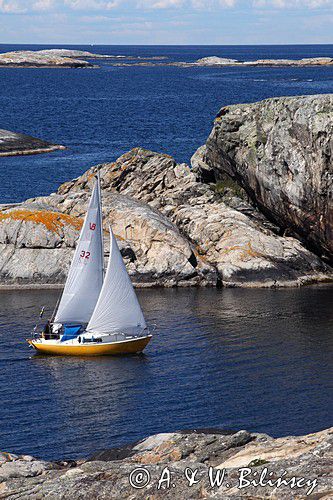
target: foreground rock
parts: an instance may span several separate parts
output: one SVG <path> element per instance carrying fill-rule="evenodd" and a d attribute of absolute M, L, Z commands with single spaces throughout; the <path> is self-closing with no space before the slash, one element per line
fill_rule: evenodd
<path fill-rule="evenodd" d="M 274 439 L 264 434 L 252 434 L 246 431 L 227 433 L 221 431 L 199 432 L 180 432 L 154 435 L 134 445 L 98 453 L 89 460 L 48 462 L 31 457 L 0 453 L 0 498 L 46 498 L 50 499 L 109 498 L 145 499 L 150 498 L 185 499 L 216 498 L 220 499 L 237 498 L 315 499 L 320 498 L 331 498 L 333 490 L 332 457 L 333 430 L 329 429 L 305 436 Z"/>
<path fill-rule="evenodd" d="M 52 144 L 42 140 L 29 136 L 22 134 L 11 132 L 6 130 L 0 129 L 0 156 L 6 156 L 23 155 L 45 153 L 52 152 L 52 151 L 65 149 L 64 146 Z"/>
<path fill-rule="evenodd" d="M 12 51 L 14 52 L 0 53 L 0 67 L 52 67 L 75 68 L 93 67 L 93 64 L 87 61 L 74 58 L 75 57 L 66 57 L 50 51 L 43 52 L 33 51 Z"/>
<path fill-rule="evenodd" d="M 206 145 L 205 161 L 215 174 L 226 172 L 242 186 L 261 211 L 280 227 L 285 234 L 296 235 L 310 248 L 332 261 L 333 251 L 333 94 L 313 96 L 269 99 L 258 103 L 232 106 L 221 109 Z"/>

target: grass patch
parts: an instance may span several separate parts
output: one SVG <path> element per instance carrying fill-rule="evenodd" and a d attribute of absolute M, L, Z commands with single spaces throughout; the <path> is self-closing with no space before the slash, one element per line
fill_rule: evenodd
<path fill-rule="evenodd" d="M 235 195 L 242 198 L 244 197 L 244 190 L 233 180 L 229 177 L 225 177 L 225 178 L 218 180 L 214 185 L 213 183 L 212 188 L 216 194 L 218 194 L 222 196 L 229 194 Z"/>

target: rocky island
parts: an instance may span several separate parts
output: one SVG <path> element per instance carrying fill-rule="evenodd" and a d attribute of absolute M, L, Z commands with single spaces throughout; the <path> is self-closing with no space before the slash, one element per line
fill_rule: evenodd
<path fill-rule="evenodd" d="M 266 66 L 270 67 L 279 66 L 295 66 L 299 67 L 318 66 L 329 66 L 333 65 L 333 58 L 327 57 L 322 57 L 304 58 L 296 60 L 290 59 L 265 59 L 249 61 L 240 61 L 235 59 L 223 58 L 215 56 L 211 56 L 199 59 L 193 64 L 200 66 Z"/>
<path fill-rule="evenodd" d="M 143 57 L 136 57 L 120 55 L 109 55 L 97 54 L 85 51 L 65 49 L 44 49 L 46 50 L 32 51 L 15 51 L 3 53 L 0 53 L 0 67 L 31 67 L 36 68 L 40 67 L 59 68 L 90 68 L 96 66 L 91 62 L 87 61 L 87 59 L 94 60 L 110 60 L 110 64 L 112 65 L 112 60 L 143 60 L 147 58 Z M 146 59 L 154 61 L 155 60 L 165 59 L 165 56 L 153 56 Z"/>
<path fill-rule="evenodd" d="M 216 118 L 213 129 L 206 143 L 192 156 L 191 165 L 179 164 L 170 156 L 136 148 L 120 157 L 117 161 L 92 167 L 80 177 L 60 186 L 57 192 L 47 196 L 32 199 L 15 206 L 2 206 L 0 213 L 0 274 L 2 286 L 41 286 L 60 285 L 64 282 L 97 168 L 101 175 L 105 229 L 110 222 L 113 227 L 129 272 L 137 286 L 193 286 L 264 287 L 297 286 L 310 283 L 332 281 L 332 173 L 333 95 L 319 95 L 306 97 L 276 98 L 253 104 L 230 106 L 222 109 Z"/>
<path fill-rule="evenodd" d="M 256 67 L 286 67 L 291 66 L 298 67 L 333 66 L 333 58 L 329 57 L 320 57 L 304 58 L 296 60 L 290 59 L 268 59 L 241 61 L 236 59 L 211 56 L 200 58 L 193 62 L 179 61 L 167 61 L 168 57 L 164 56 L 151 56 L 147 57 L 141 56 L 112 55 L 98 54 L 86 51 L 71 49 L 63 49 L 56 48 L 34 51 L 15 51 L 4 53 L 0 53 L 0 67 L 54 67 L 73 68 L 96 67 L 93 63 L 87 60 L 107 60 L 109 65 L 114 66 L 174 66 L 186 68 L 199 67 L 251 66 Z"/>
<path fill-rule="evenodd" d="M 0 53 L 0 67 L 51 67 L 55 68 L 59 67 L 66 68 L 78 68 L 93 67 L 93 64 L 87 61 L 52 53 L 35 51 L 12 51 L 14 52 Z"/>
<path fill-rule="evenodd" d="M 112 65 L 119 66 L 131 65 L 140 66 L 154 66 L 158 65 L 167 66 L 174 66 L 186 68 L 201 67 L 228 67 L 232 66 L 237 67 L 304 67 L 333 66 L 333 58 L 329 57 L 321 57 L 305 58 L 297 60 L 289 59 L 268 59 L 241 61 L 236 59 L 219 57 L 217 56 L 207 56 L 209 57 L 200 58 L 193 62 L 180 61 L 160 62 L 149 61 L 145 62 L 140 61 L 130 62 L 112 62 Z"/>
<path fill-rule="evenodd" d="M 44 153 L 53 152 L 51 151 L 67 149 L 63 146 L 54 144 L 26 135 L 5 130 L 0 129 L 0 156 L 7 156 L 24 155 Z"/>
<path fill-rule="evenodd" d="M 272 498 L 281 500 L 298 499 L 330 499 L 333 491 L 332 458 L 333 428 L 316 433 L 297 437 L 292 436 L 274 439 L 267 435 L 251 433 L 244 430 L 237 432 L 224 432 L 219 430 L 165 433 L 155 435 L 129 446 L 100 452 L 88 459 L 49 462 L 26 455 L 17 455 L 10 453 L 0 453 L 0 498 L 31 498 L 66 499 L 93 498 L 100 499 L 111 498 L 152 499 L 158 498 L 173 499 L 177 498 L 206 499 Z"/>

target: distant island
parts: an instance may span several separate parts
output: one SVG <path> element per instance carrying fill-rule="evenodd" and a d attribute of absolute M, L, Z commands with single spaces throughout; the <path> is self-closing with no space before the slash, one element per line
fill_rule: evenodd
<path fill-rule="evenodd" d="M 150 61 L 144 62 L 138 61 L 129 63 L 123 62 L 116 62 L 112 65 L 121 66 L 127 65 L 142 66 L 174 66 L 186 68 L 199 67 L 291 67 L 289 66 L 300 67 L 331 66 L 333 65 L 333 58 L 327 57 L 322 57 L 304 58 L 296 60 L 292 59 L 266 59 L 243 61 L 233 59 L 214 56 L 207 57 L 201 58 L 193 62 L 180 61 L 172 62 L 154 62 Z"/>
<path fill-rule="evenodd" d="M 85 51 L 65 49 L 46 49 L 48 50 L 30 51 L 16 51 L 1 53 L 0 56 L 0 67 L 31 67 L 36 68 L 40 67 L 59 68 L 90 68 L 97 67 L 93 64 L 85 59 L 95 60 L 100 59 L 117 60 L 143 60 L 147 59 L 152 60 L 162 60 L 166 58 L 163 56 L 153 56 L 148 58 L 119 55 L 113 55 L 97 54 Z"/>
<path fill-rule="evenodd" d="M 241 61 L 234 59 L 212 56 L 202 58 L 198 59 L 194 62 L 178 61 L 166 61 L 167 57 L 163 56 L 139 57 L 120 55 L 109 55 L 92 53 L 87 51 L 66 49 L 48 49 L 36 51 L 13 51 L 0 54 L 0 67 L 31 67 L 36 68 L 40 67 L 59 68 L 92 68 L 97 66 L 88 60 L 107 60 L 111 66 L 123 66 L 127 65 L 144 66 L 174 66 L 187 68 L 188 67 L 215 67 L 236 66 L 273 67 L 294 66 L 298 67 L 321 66 L 333 66 L 333 58 L 327 57 L 319 57 L 296 59 L 264 59 L 249 61 Z"/>
<path fill-rule="evenodd" d="M 5 156 L 28 155 L 33 154 L 46 153 L 51 152 L 57 150 L 66 149 L 65 146 L 55 144 L 44 141 L 40 139 L 35 138 L 31 136 L 13 132 L 6 130 L 0 129 L 0 156 Z"/>

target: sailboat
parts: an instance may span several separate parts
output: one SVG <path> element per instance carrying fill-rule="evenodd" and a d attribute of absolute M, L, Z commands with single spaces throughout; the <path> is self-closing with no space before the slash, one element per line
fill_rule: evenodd
<path fill-rule="evenodd" d="M 109 258 L 106 272 L 104 272 L 104 259 L 101 193 L 99 173 L 98 171 L 95 184 L 61 298 L 52 317 L 42 332 L 36 332 L 26 341 L 40 353 L 56 355 L 91 356 L 139 353 L 147 346 L 152 336 L 146 324 L 145 319 L 123 260 L 111 227 L 109 227 L 110 247 Z"/>

